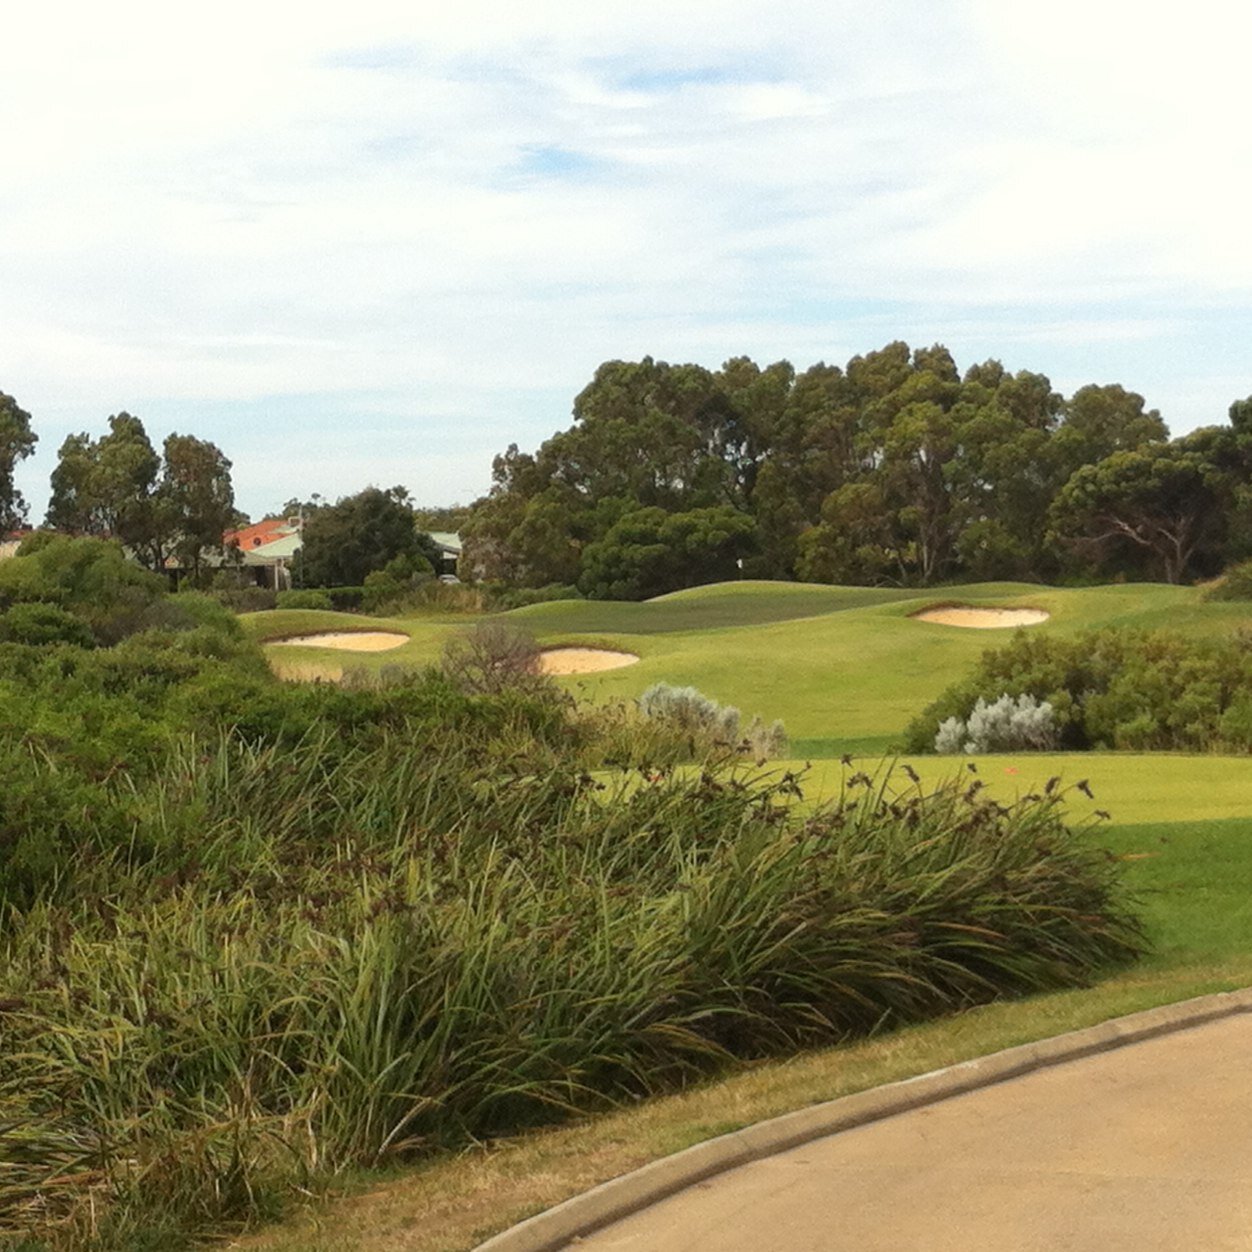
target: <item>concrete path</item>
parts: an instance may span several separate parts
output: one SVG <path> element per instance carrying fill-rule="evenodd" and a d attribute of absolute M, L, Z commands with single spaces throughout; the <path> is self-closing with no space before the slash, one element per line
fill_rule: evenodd
<path fill-rule="evenodd" d="M 1248 1252 L 1252 1247 L 1252 1014 L 1245 1013 L 1027 1075 L 838 1134 L 722 1174 L 570 1245 L 579 1252 L 1110 1252 Z"/>

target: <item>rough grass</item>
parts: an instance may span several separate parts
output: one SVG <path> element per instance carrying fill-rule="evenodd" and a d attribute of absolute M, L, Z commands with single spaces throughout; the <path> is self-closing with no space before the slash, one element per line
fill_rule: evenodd
<path fill-rule="evenodd" d="M 1003 808 L 948 785 L 927 793 L 852 782 L 833 808 L 800 806 L 792 778 L 765 787 L 742 777 L 702 772 L 621 774 L 611 787 L 534 749 L 510 764 L 498 735 L 448 732 L 438 753 L 416 753 L 407 726 L 347 754 L 330 727 L 290 748 L 186 744 L 142 818 L 148 855 L 87 857 L 72 890 L 13 910 L 0 943 L 0 1012 L 10 1067 L 0 1075 L 0 1230 L 42 1229 L 52 1249 L 182 1246 L 178 1236 L 256 1219 L 276 1197 L 355 1167 L 421 1155 L 659 1094 L 741 1061 L 782 1054 L 1006 996 L 1084 984 L 1135 957 L 1141 941 L 1112 865 L 1059 823 L 1055 804 L 1037 800 Z M 194 812 L 199 834 L 189 863 L 183 829 L 159 824 Z"/>

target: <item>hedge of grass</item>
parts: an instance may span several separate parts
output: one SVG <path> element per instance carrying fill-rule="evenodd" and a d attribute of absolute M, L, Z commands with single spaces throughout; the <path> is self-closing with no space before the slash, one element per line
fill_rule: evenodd
<path fill-rule="evenodd" d="M 141 815 L 146 858 L 82 856 L 70 890 L 11 911 L 0 948 L 0 998 L 5 1064 L 0 1071 L 0 1229 L 37 1234 L 47 1248 L 178 1246 L 181 1240 L 273 1213 L 282 1196 L 351 1166 L 411 1157 L 678 1086 L 733 1059 L 776 1055 L 1005 995 L 1084 983 L 1138 951 L 1139 935 L 1119 896 L 1113 865 L 1064 826 L 1052 801 L 1000 806 L 949 787 L 895 799 L 866 784 L 819 813 L 793 807 L 794 780 L 759 785 L 716 774 L 623 773 L 610 785 L 477 733 L 443 737 L 438 751 L 394 731 L 344 754 L 330 736 L 287 747 L 188 744 Z"/>

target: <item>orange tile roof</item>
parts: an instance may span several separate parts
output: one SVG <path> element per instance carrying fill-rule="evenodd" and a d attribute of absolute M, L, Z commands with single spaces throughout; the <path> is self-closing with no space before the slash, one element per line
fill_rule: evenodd
<path fill-rule="evenodd" d="M 272 542 L 293 532 L 295 528 L 290 525 L 289 519 L 284 518 L 270 518 L 235 531 L 228 531 L 223 536 L 223 546 L 236 545 L 245 552 Z"/>

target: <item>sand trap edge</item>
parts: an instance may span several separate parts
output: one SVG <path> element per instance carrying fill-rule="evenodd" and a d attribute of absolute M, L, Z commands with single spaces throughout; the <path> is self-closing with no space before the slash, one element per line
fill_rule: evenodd
<path fill-rule="evenodd" d="M 543 649 L 540 656 L 540 669 L 542 673 L 553 676 L 561 676 L 601 672 L 627 667 L 639 662 L 640 657 L 634 653 L 618 650 L 568 645 L 561 645 Z"/>
<path fill-rule="evenodd" d="M 334 631 L 272 639 L 264 641 L 265 646 L 287 646 L 325 648 L 334 650 L 360 652 L 380 652 L 394 650 L 410 642 L 408 635 L 387 631 Z"/>
<path fill-rule="evenodd" d="M 989 608 L 965 605 L 935 605 L 909 615 L 910 620 L 967 629 L 1010 629 L 1041 624 L 1050 619 L 1051 614 L 1044 610 L 1035 608 Z"/>

